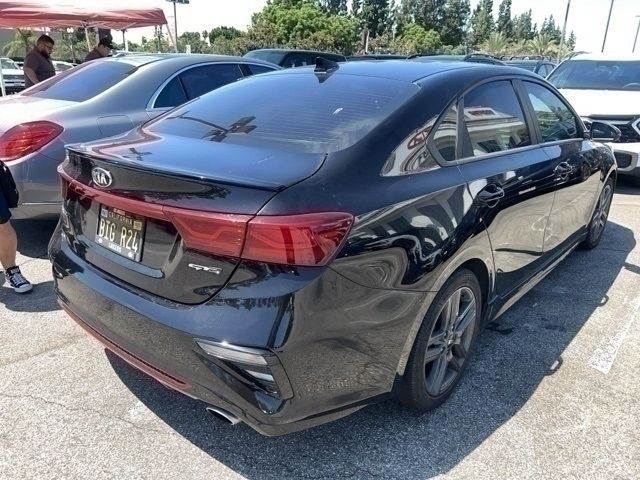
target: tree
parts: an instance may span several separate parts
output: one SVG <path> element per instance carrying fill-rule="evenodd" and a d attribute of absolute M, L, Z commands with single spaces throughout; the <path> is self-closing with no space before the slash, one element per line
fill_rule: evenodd
<path fill-rule="evenodd" d="M 513 22 L 513 26 L 514 30 L 513 35 L 516 40 L 532 40 L 536 36 L 537 32 L 537 26 L 532 23 L 532 12 L 530 9 L 529 11 L 515 16 Z"/>
<path fill-rule="evenodd" d="M 513 36 L 514 27 L 511 12 L 512 0 L 503 0 L 499 6 L 499 12 L 497 24 L 497 30 L 503 34 L 507 39 L 511 39 Z"/>
<path fill-rule="evenodd" d="M 480 0 L 480 2 L 475 9 L 471 18 L 471 24 L 472 34 L 471 41 L 472 45 L 478 45 L 488 39 L 489 36 L 494 29 L 495 28 L 493 16 L 493 0 Z"/>
<path fill-rule="evenodd" d="M 338 51 L 348 54 L 352 53 L 358 40 L 358 23 L 353 17 L 342 15 L 332 15 L 325 12 L 315 3 L 309 0 L 270 0 L 263 10 L 253 15 L 252 24 L 248 32 L 248 40 L 251 45 L 263 47 L 273 46 Z"/>
<path fill-rule="evenodd" d="M 326 12 L 330 14 L 346 14 L 348 10 L 347 7 L 347 0 L 319 0 L 318 2 L 321 8 Z"/>
<path fill-rule="evenodd" d="M 14 40 L 5 45 L 2 50 L 3 54 L 9 56 L 19 56 L 27 54 L 34 41 L 34 34 L 32 30 L 16 29 L 14 36 Z"/>
<path fill-rule="evenodd" d="M 179 36 L 178 43 L 180 51 L 186 51 L 186 45 L 191 45 L 191 53 L 207 53 L 209 50 L 208 46 L 201 36 L 200 32 L 184 32 Z"/>
<path fill-rule="evenodd" d="M 539 33 L 534 39 L 529 42 L 529 48 L 533 54 L 538 55 L 545 56 L 552 55 L 556 49 L 557 46 L 553 39 L 551 39 L 547 34 Z"/>
<path fill-rule="evenodd" d="M 361 12 L 359 13 L 359 17 L 361 20 L 363 25 L 368 31 L 371 37 L 376 37 L 384 34 L 390 31 L 392 27 L 392 20 L 390 4 L 389 0 L 363 0 Z"/>
<path fill-rule="evenodd" d="M 545 19 L 542 25 L 540 30 L 540 34 L 544 34 L 545 35 L 557 43 L 559 43 L 562 37 L 562 33 L 561 29 L 556 26 L 554 17 L 551 14 L 550 17 Z"/>
<path fill-rule="evenodd" d="M 506 53 L 509 43 L 507 37 L 501 32 L 492 32 L 487 39 L 481 45 L 481 49 L 485 52 L 496 56 L 500 56 Z"/>
<path fill-rule="evenodd" d="M 572 52 L 575 48 L 576 44 L 576 36 L 574 32 L 572 30 L 568 40 L 567 41 L 567 45 L 570 49 Z"/>
<path fill-rule="evenodd" d="M 439 31 L 443 44 L 447 45 L 456 46 L 463 44 L 465 42 L 466 30 L 466 26 L 469 20 L 470 12 L 470 5 L 469 0 L 448 0 L 444 9 L 444 16 Z"/>
<path fill-rule="evenodd" d="M 222 38 L 230 40 L 244 35 L 245 33 L 233 27 L 221 26 L 222 27 L 217 27 L 209 31 L 208 34 L 209 41 L 212 45 L 217 38 Z"/>
<path fill-rule="evenodd" d="M 403 30 L 402 36 L 396 38 L 392 43 L 392 48 L 395 52 L 407 55 L 418 54 L 427 54 L 436 53 L 442 44 L 439 34 L 433 30 L 427 30 L 423 27 L 415 23 L 410 23 L 405 26 Z"/>

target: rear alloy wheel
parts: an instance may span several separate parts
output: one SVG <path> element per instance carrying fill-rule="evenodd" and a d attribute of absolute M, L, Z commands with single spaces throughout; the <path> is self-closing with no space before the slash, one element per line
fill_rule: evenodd
<path fill-rule="evenodd" d="M 474 274 L 466 270 L 460 270 L 450 279 L 438 295 L 427 315 L 419 332 L 405 372 L 403 390 L 401 396 L 405 404 L 423 411 L 430 410 L 438 406 L 448 397 L 459 380 L 468 362 L 475 339 L 477 335 L 481 311 L 481 296 L 479 284 Z"/>
<path fill-rule="evenodd" d="M 586 249 L 593 249 L 599 244 L 605 229 L 607 222 L 614 191 L 613 180 L 609 179 L 605 184 L 602 191 L 596 207 L 591 221 L 588 227 L 588 236 L 580 246 Z"/>

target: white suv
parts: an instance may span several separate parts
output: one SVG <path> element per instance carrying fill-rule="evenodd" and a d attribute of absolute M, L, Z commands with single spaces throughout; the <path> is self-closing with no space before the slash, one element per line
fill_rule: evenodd
<path fill-rule="evenodd" d="M 25 81 L 23 72 L 14 61 L 8 58 L 0 58 L 0 66 L 2 70 L 2 74 L 7 95 L 23 91 L 25 87 Z M 1 96 L 1 89 L 0 94 Z"/>
<path fill-rule="evenodd" d="M 548 79 L 569 101 L 585 122 L 602 121 L 612 124 L 619 128 L 622 134 L 618 142 L 609 144 L 613 150 L 618 164 L 618 173 L 640 177 L 640 56 L 617 56 L 601 54 L 580 54 L 560 64 L 551 74 Z"/>

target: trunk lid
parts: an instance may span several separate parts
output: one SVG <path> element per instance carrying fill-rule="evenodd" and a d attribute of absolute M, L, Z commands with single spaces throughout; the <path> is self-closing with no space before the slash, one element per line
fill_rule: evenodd
<path fill-rule="evenodd" d="M 77 105 L 77 103 L 73 102 L 24 96 L 18 94 L 0 98 L 0 110 L 3 114 L 0 118 L 0 134 L 19 124 L 26 122 L 43 119 L 48 119 L 48 115 L 54 113 L 71 106 Z"/>
<path fill-rule="evenodd" d="M 235 227 L 245 224 L 279 191 L 313 174 L 322 164 L 324 155 L 293 154 L 172 136 L 152 137 L 139 129 L 121 137 L 69 148 L 69 156 L 60 167 L 64 190 L 63 227 L 67 241 L 76 254 L 101 270 L 134 287 L 176 302 L 194 304 L 206 301 L 225 285 L 238 264 L 245 231 Z M 115 236 L 110 239 L 110 223 L 115 223 Z M 126 230 L 124 243 L 117 233 Z M 132 229 L 136 224 L 143 229 Z M 127 250 L 127 241 L 133 241 Z"/>

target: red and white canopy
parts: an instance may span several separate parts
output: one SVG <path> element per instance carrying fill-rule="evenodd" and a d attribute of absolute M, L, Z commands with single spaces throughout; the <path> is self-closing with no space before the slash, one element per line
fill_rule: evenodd
<path fill-rule="evenodd" d="M 119 3 L 113 0 L 109 0 L 105 2 L 110 8 L 99 8 L 100 2 L 82 2 L 85 6 L 78 6 L 79 2 L 49 2 L 33 0 L 0 0 L 0 28 L 37 28 L 46 27 L 50 28 L 81 27 L 92 26 L 90 27 L 119 30 L 168 24 L 163 10 L 157 7 L 141 8 L 126 8 L 126 2 L 121 2 L 124 8 L 112 8 Z M 139 4 L 142 2 L 127 2 L 130 3 Z"/>

